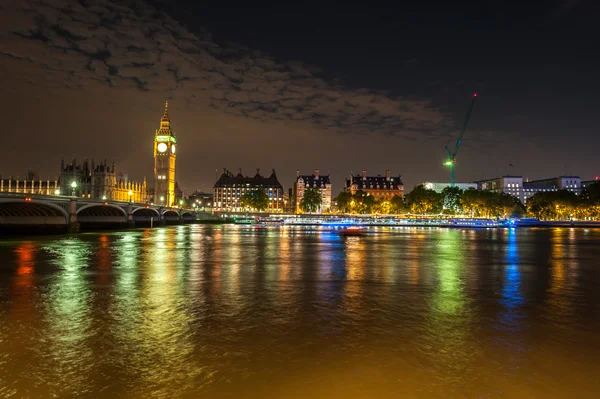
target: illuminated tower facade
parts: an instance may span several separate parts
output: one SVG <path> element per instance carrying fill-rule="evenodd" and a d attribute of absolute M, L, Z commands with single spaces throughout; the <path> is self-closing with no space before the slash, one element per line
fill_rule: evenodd
<path fill-rule="evenodd" d="M 171 128 L 171 122 L 168 113 L 168 100 L 165 106 L 165 111 L 160 123 L 160 128 L 156 131 L 154 139 L 154 203 L 169 206 L 175 204 L 175 180 L 176 148 L 177 146 L 175 134 Z"/>

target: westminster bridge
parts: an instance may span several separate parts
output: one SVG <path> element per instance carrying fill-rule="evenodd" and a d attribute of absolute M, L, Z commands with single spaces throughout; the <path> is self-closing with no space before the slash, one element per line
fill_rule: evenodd
<path fill-rule="evenodd" d="M 0 232 L 62 232 L 77 233 L 80 229 L 127 228 L 187 223 L 203 218 L 201 214 L 192 209 L 187 209 L 149 204 L 119 201 L 99 200 L 61 196 L 15 193 L 0 193 Z"/>

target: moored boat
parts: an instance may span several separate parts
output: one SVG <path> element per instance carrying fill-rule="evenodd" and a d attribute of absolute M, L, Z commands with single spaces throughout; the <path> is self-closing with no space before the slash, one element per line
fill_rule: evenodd
<path fill-rule="evenodd" d="M 360 236 L 364 235 L 367 231 L 365 227 L 361 226 L 350 226 L 343 228 L 340 232 L 341 235 L 346 236 Z"/>

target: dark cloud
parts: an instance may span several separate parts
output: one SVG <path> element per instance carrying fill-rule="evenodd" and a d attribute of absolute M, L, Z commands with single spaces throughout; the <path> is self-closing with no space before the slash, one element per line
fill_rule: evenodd
<path fill-rule="evenodd" d="M 210 107 L 228 113 L 267 122 L 274 120 L 304 121 L 326 129 L 349 133 L 390 135 L 413 139 L 437 137 L 450 129 L 453 123 L 447 114 L 433 107 L 430 101 L 392 96 L 366 89 L 353 89 L 322 79 L 320 70 L 298 61 L 282 63 L 258 51 L 237 45 L 218 46 L 208 33 L 192 34 L 171 18 L 140 1 L 36 1 L 10 2 L 5 10 L 6 14 L 0 56 L 14 58 L 44 67 L 49 73 L 33 77 L 31 82 L 38 85 L 61 86 L 83 89 L 91 80 L 112 87 L 130 87 L 137 90 L 169 92 L 182 91 L 188 104 L 209 102 Z"/>

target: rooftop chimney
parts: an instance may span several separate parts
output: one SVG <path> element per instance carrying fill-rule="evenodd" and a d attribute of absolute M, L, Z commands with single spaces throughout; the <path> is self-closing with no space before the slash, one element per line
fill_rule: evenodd
<path fill-rule="evenodd" d="M 367 171 L 366 170 L 362 170 L 362 179 L 365 180 L 366 180 L 366 175 Z"/>
<path fill-rule="evenodd" d="M 314 171 L 314 175 L 318 180 L 319 176 L 319 169 L 315 169 Z"/>
<path fill-rule="evenodd" d="M 391 174 L 391 170 L 386 170 L 385 172 L 386 180 L 389 181 L 390 179 Z"/>

